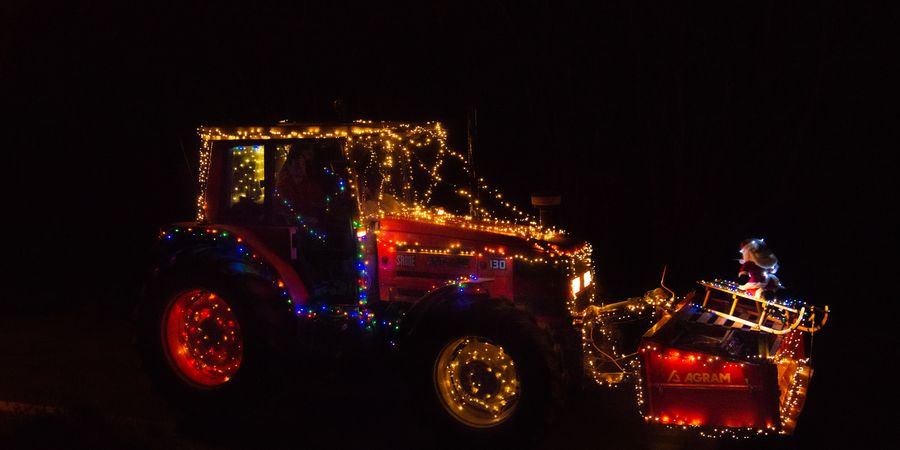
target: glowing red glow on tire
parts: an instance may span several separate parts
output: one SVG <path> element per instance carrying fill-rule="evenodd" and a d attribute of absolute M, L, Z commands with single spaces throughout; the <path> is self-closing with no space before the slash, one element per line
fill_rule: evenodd
<path fill-rule="evenodd" d="M 164 317 L 162 337 L 167 358 L 178 374 L 188 382 L 203 387 L 211 388 L 220 386 L 228 382 L 238 372 L 243 356 L 243 340 L 236 314 L 225 300 L 213 293 L 205 290 L 195 289 L 180 294 L 173 299 L 168 308 Z"/>

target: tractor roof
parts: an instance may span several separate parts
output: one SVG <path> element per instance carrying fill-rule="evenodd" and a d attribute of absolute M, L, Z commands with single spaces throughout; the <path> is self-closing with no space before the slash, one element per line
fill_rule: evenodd
<path fill-rule="evenodd" d="M 323 138 L 345 138 L 354 136 L 382 134 L 387 133 L 399 137 L 410 134 L 427 133 L 435 133 L 442 136 L 446 133 L 439 122 L 423 122 L 417 123 L 357 120 L 352 122 L 318 123 L 303 123 L 283 121 L 273 125 L 253 126 L 229 126 L 225 127 L 211 126 L 201 126 L 198 130 L 198 134 L 205 140 L 294 139 Z"/>
<path fill-rule="evenodd" d="M 561 230 L 539 226 L 534 217 L 510 203 L 495 189 L 490 188 L 481 178 L 475 180 L 465 156 L 447 146 L 447 132 L 439 122 L 412 122 L 356 120 L 351 122 L 314 123 L 280 122 L 271 125 L 249 126 L 200 126 L 198 133 L 204 142 L 200 157 L 200 174 L 201 194 L 198 200 L 200 221 L 206 217 L 206 185 L 214 141 L 298 140 L 303 139 L 346 139 L 357 152 L 348 155 L 351 166 L 357 174 L 378 174 L 378 180 L 393 180 L 378 184 L 377 191 L 403 200 L 405 211 L 401 216 L 417 221 L 460 226 L 464 228 L 511 235 L 525 236 L 544 241 L 557 237 L 557 245 L 563 245 Z M 439 202 L 443 207 L 435 207 L 435 195 L 441 196 Z M 358 178 L 367 183 L 368 176 L 362 175 Z M 480 192 L 480 198 L 476 198 L 472 191 Z M 447 174 L 446 170 L 454 169 L 456 173 Z M 454 184 L 450 179 L 461 180 Z"/>

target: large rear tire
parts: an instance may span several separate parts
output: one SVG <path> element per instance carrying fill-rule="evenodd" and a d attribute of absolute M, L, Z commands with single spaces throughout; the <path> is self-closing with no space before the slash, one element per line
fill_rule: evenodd
<path fill-rule="evenodd" d="M 173 405 L 192 415 L 198 413 L 208 418 L 226 415 L 245 405 L 252 398 L 251 391 L 259 386 L 271 358 L 271 346 L 262 338 L 261 329 L 265 327 L 256 311 L 260 302 L 251 291 L 247 282 L 242 278 L 204 270 L 174 270 L 154 280 L 138 311 L 137 341 L 145 371 Z"/>

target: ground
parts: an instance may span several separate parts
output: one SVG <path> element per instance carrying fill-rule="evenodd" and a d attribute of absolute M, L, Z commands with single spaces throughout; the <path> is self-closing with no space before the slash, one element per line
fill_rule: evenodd
<path fill-rule="evenodd" d="M 380 390 L 360 376 L 357 383 L 338 386 L 309 386 L 287 396 L 274 395 L 246 408 L 234 423 L 205 423 L 185 417 L 168 405 L 144 374 L 134 348 L 131 323 L 117 314 L 91 309 L 53 313 L 5 313 L 0 320 L 0 448 L 137 448 L 196 449 L 277 448 L 410 448 L 439 447 L 444 440 L 417 426 L 415 415 L 406 410 L 402 386 L 389 386 Z M 575 397 L 553 426 L 535 444 L 537 448 L 706 449 L 729 448 L 757 448 L 763 443 L 772 448 L 794 448 L 815 442 L 816 423 L 802 423 L 796 437 L 759 440 L 713 440 L 645 425 L 636 413 L 631 388 L 625 387 L 607 391 L 590 387 Z"/>

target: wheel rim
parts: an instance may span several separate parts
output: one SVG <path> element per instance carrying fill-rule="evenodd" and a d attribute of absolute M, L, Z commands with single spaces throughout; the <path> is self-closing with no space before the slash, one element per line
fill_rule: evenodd
<path fill-rule="evenodd" d="M 171 302 L 164 319 L 163 339 L 167 357 L 175 370 L 181 377 L 191 383 L 202 387 L 213 388 L 223 385 L 231 379 L 239 369 L 243 355 L 243 339 L 237 317 L 225 300 L 210 291 L 195 289 L 177 295 Z"/>
<path fill-rule="evenodd" d="M 453 418 L 471 427 L 482 428 L 496 426 L 509 419 L 516 407 L 521 396 L 521 386 L 514 362 L 501 346 L 481 337 L 467 336 L 452 341 L 442 349 L 435 364 L 434 383 L 441 403 Z"/>

